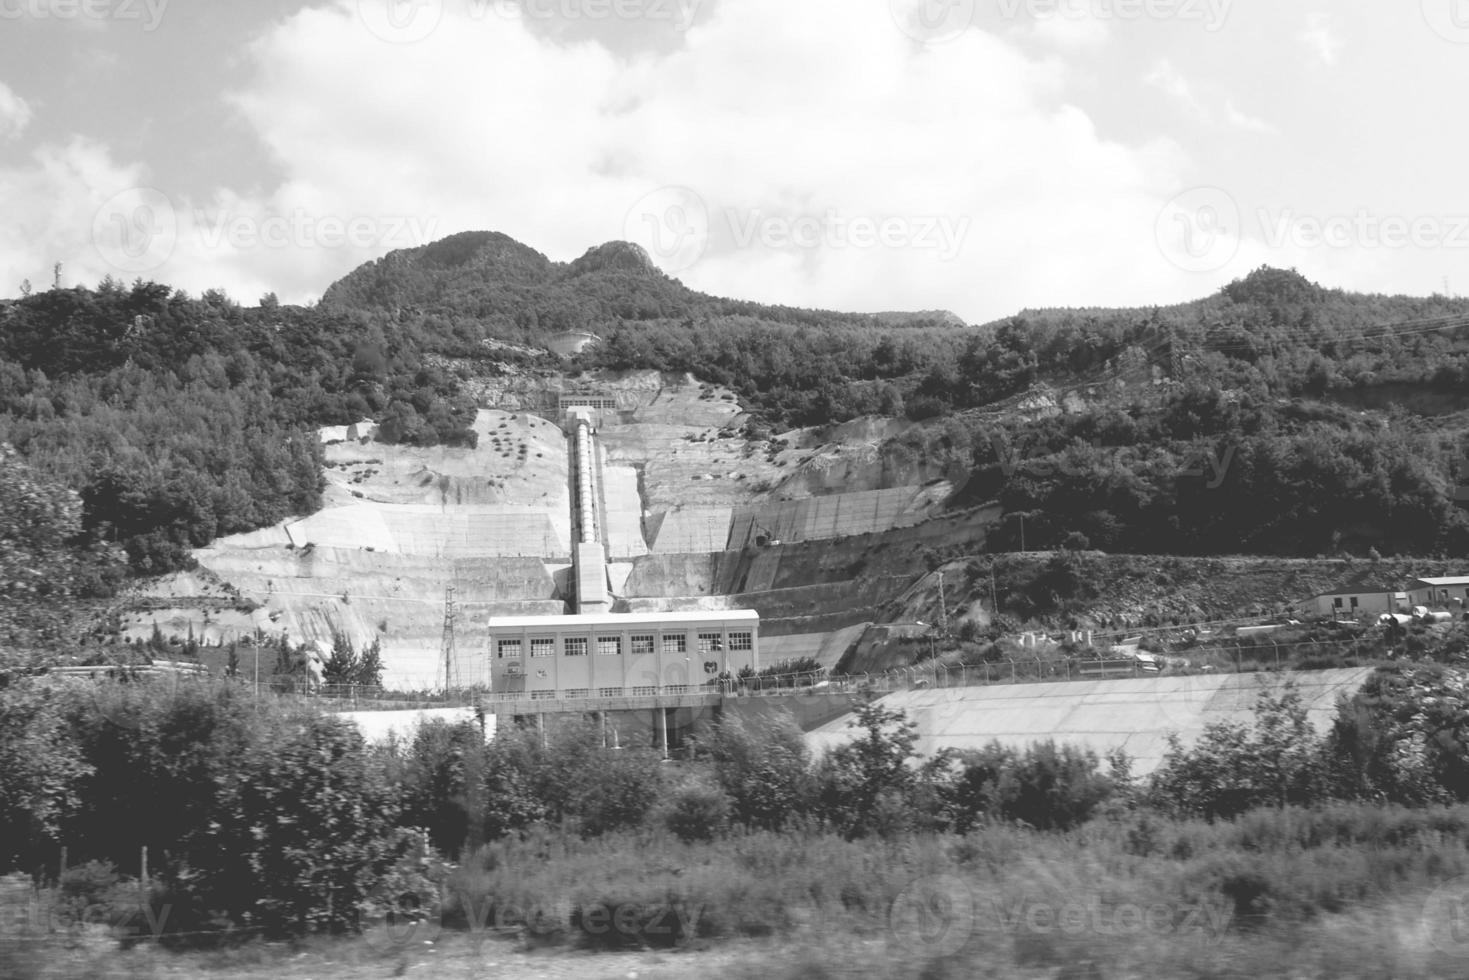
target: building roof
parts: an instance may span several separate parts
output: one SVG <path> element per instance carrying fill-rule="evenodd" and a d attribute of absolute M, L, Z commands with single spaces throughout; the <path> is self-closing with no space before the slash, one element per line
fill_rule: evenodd
<path fill-rule="evenodd" d="M 734 622 L 758 625 L 759 617 L 758 611 L 746 609 L 702 610 L 682 612 L 644 613 L 606 613 L 553 616 L 491 618 L 488 622 L 489 630 L 502 629 L 549 629 L 650 626 L 686 623 L 695 625 Z"/>
<path fill-rule="evenodd" d="M 1462 587 L 1469 586 L 1469 576 L 1459 576 L 1455 577 L 1446 577 L 1422 578 L 1416 579 L 1416 582 L 1429 586 L 1440 587 Z"/>
<path fill-rule="evenodd" d="M 1376 582 L 1364 582 L 1341 587 L 1320 594 L 1317 598 L 1340 596 L 1356 596 L 1374 594 L 1392 594 L 1404 591 L 1400 586 Z"/>

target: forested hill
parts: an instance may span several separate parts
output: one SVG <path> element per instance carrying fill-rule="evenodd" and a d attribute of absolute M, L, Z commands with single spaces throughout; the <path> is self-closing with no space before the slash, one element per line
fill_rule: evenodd
<path fill-rule="evenodd" d="M 0 301 L 0 637 L 52 630 L 55 602 L 109 591 L 124 571 L 158 572 L 189 564 L 189 548 L 319 507 L 322 463 L 315 428 L 374 418 L 382 440 L 428 445 L 474 443 L 468 379 L 504 373 L 639 368 L 691 373 L 736 390 L 757 435 L 873 414 L 904 415 L 922 425 L 906 438 L 970 473 L 953 505 L 999 500 L 1008 515 L 990 545 L 1017 547 L 1022 519 L 1030 548 L 1086 542 L 1108 550 L 1179 554 L 1368 552 L 1469 555 L 1469 526 L 1459 500 L 1469 498 L 1469 300 L 1361 295 L 1322 288 L 1291 272 L 1264 268 L 1192 304 L 1137 310 L 1035 310 L 975 328 L 942 313 L 862 314 L 802 310 L 703 296 L 659 272 L 635 246 L 614 242 L 561 265 L 502 235 L 472 232 L 370 263 L 333 285 L 315 308 L 283 307 L 268 296 L 249 308 L 214 290 L 197 298 L 152 282 L 51 289 Z M 504 345 L 537 346 L 566 329 L 590 330 L 603 340 L 569 361 Z M 1232 461 L 1227 473 L 1199 472 L 1204 458 Z"/>
<path fill-rule="evenodd" d="M 639 245 L 615 241 L 593 248 L 572 263 L 559 263 L 498 232 L 465 232 L 422 247 L 395 251 L 350 273 L 327 289 L 320 304 L 325 308 L 471 318 L 504 340 L 535 343 L 554 333 L 571 330 L 600 333 L 623 321 L 700 321 L 728 317 L 747 317 L 788 326 L 851 327 L 880 323 L 890 326 L 964 326 L 952 312 L 863 314 L 792 308 L 710 296 L 692 290 L 660 271 Z"/>

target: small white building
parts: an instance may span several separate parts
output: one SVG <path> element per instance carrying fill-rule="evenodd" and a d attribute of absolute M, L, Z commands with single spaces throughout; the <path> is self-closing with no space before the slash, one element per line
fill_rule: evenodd
<path fill-rule="evenodd" d="M 1469 611 L 1469 575 L 1468 576 L 1444 577 L 1422 578 L 1415 580 L 1408 590 L 1412 606 L 1423 606 L 1430 610 L 1458 613 Z"/>
<path fill-rule="evenodd" d="M 1307 610 L 1314 610 L 1315 614 L 1322 617 L 1351 618 L 1365 615 L 1378 616 L 1382 614 L 1407 610 L 1411 605 L 1409 594 L 1397 588 L 1379 583 L 1360 583 L 1344 587 L 1340 590 L 1317 596 L 1307 604 Z"/>

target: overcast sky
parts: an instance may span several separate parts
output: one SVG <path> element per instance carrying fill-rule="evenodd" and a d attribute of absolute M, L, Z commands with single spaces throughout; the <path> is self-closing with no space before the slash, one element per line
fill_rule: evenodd
<path fill-rule="evenodd" d="M 698 290 L 765 301 L 863 311 L 947 308 L 976 323 L 1032 307 L 1166 303 L 1201 296 L 1263 263 L 1296 268 L 1322 284 L 1372 292 L 1469 293 L 1469 131 L 1460 105 L 1469 87 L 1469 0 L 709 0 L 0 0 L 0 295 L 17 295 L 23 278 L 44 289 L 58 261 L 66 284 L 143 276 L 197 292 L 217 286 L 247 304 L 274 290 L 284 302 L 312 301 L 336 278 L 368 259 L 464 230 L 500 230 L 559 261 L 613 238 L 640 242 L 665 270 Z"/>

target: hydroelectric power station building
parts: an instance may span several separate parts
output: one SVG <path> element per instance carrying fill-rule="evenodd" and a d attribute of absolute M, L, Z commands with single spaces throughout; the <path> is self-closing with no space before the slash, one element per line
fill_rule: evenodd
<path fill-rule="evenodd" d="M 667 753 L 709 708 L 715 708 L 741 672 L 759 670 L 759 614 L 753 610 L 736 609 L 671 612 L 614 612 L 616 601 L 608 582 L 602 452 L 595 427 L 600 412 L 615 410 L 611 400 L 580 397 L 564 406 L 571 472 L 573 614 L 561 616 L 506 617 L 489 619 L 486 653 L 490 662 L 490 704 L 496 714 L 544 724 L 545 715 L 568 714 L 596 715 L 605 725 L 627 719 L 653 733 L 653 741 Z"/>

